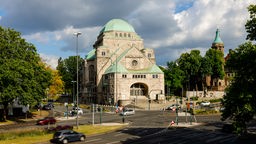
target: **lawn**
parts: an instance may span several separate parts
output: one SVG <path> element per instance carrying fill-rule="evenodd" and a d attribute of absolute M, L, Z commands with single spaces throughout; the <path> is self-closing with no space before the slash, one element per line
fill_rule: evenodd
<path fill-rule="evenodd" d="M 52 133 L 48 133 L 45 131 L 37 129 L 22 129 L 24 130 L 6 132 L 4 133 L 0 133 L 0 144 L 33 144 L 43 142 L 49 142 L 53 135 Z M 107 132 L 116 130 L 120 129 L 124 127 L 124 125 L 107 126 L 99 125 L 83 125 L 78 127 L 80 128 L 77 130 L 74 128 L 75 131 L 81 132 L 88 136 L 96 134 L 102 134 Z"/>

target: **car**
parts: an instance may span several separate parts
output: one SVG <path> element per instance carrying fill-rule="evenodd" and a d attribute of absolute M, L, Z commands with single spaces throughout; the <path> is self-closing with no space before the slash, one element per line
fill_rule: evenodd
<path fill-rule="evenodd" d="M 51 117 L 46 117 L 42 119 L 40 119 L 37 121 L 37 125 L 42 125 L 51 124 L 55 124 L 57 122 L 55 118 Z"/>
<path fill-rule="evenodd" d="M 43 105 L 43 110 L 50 110 L 55 107 L 54 106 L 52 103 L 48 103 L 48 104 Z"/>
<path fill-rule="evenodd" d="M 169 106 L 164 109 L 165 110 L 173 110 L 177 108 L 180 109 L 182 107 L 178 104 L 173 104 Z"/>
<path fill-rule="evenodd" d="M 72 130 L 61 130 L 56 132 L 55 132 L 52 139 L 49 141 L 52 143 L 61 143 L 66 144 L 70 142 L 81 141 L 85 141 L 86 137 L 86 135 L 82 133 L 77 132 Z"/>
<path fill-rule="evenodd" d="M 206 101 L 203 101 L 199 104 L 202 106 L 210 106 L 210 102 Z"/>
<path fill-rule="evenodd" d="M 45 110 L 51 110 L 53 108 L 48 105 L 44 105 L 42 109 Z"/>
<path fill-rule="evenodd" d="M 83 110 L 80 108 L 78 108 L 74 107 L 70 112 L 70 113 L 72 116 L 77 115 L 75 114 L 82 115 L 83 114 Z"/>
<path fill-rule="evenodd" d="M 123 109 L 125 110 L 121 112 L 120 115 L 126 116 L 130 115 L 134 115 L 135 113 L 136 112 L 132 109 Z"/>

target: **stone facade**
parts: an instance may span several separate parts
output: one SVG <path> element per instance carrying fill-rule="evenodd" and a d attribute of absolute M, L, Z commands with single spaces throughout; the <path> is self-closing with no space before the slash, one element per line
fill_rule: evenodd
<path fill-rule="evenodd" d="M 126 105 L 139 99 L 150 100 L 165 100 L 164 91 L 164 74 L 155 63 L 155 55 L 153 49 L 145 48 L 144 46 L 143 39 L 136 33 L 131 25 L 120 19 L 113 19 L 106 24 L 101 30 L 93 47 L 93 50 L 89 52 L 85 59 L 82 71 L 81 89 L 80 95 L 85 103 L 112 104 Z"/>

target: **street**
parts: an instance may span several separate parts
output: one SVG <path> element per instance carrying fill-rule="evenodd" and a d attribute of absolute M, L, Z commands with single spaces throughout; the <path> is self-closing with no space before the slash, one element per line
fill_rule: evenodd
<path fill-rule="evenodd" d="M 96 144 L 128 144 L 132 143 L 137 144 L 144 143 L 151 144 L 184 143 L 184 144 L 189 143 L 211 143 L 241 143 L 234 134 L 225 133 L 221 131 L 223 123 L 220 119 L 220 114 L 210 115 L 196 115 L 196 119 L 187 115 L 187 119 L 184 113 L 179 113 L 178 122 L 170 126 L 170 122 L 176 120 L 176 113 L 172 111 L 153 111 L 137 110 L 134 115 L 129 116 L 125 116 L 124 122 L 129 124 L 124 129 L 99 135 L 87 136 L 85 143 Z M 94 120 L 92 113 L 88 112 L 79 117 L 79 125 L 97 124 L 122 124 L 122 120 L 123 116 L 115 113 L 94 113 Z M 67 118 L 63 117 L 62 120 L 57 122 L 57 125 L 76 125 L 76 119 L 71 117 Z M 33 123 L 24 123 L 23 126 L 30 127 L 43 127 L 41 126 L 37 126 Z M 11 129 L 7 125 L 6 127 L 0 125 L 0 129 Z M 43 142 L 39 144 L 45 144 L 50 142 Z M 190 117 L 192 121 L 190 123 Z M 80 141 L 75 143 L 81 143 Z"/>

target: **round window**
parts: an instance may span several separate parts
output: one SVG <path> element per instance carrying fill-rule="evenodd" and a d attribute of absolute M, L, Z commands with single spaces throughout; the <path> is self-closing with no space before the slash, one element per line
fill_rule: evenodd
<path fill-rule="evenodd" d="M 132 62 L 132 66 L 137 66 L 138 65 L 138 61 L 137 60 L 133 60 Z"/>

